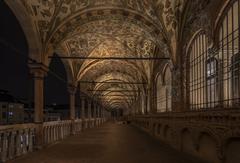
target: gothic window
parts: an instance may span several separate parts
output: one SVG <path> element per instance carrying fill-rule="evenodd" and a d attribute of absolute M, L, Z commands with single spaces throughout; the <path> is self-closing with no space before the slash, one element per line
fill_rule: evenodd
<path fill-rule="evenodd" d="M 239 30 L 240 22 L 240 10 L 240 0 L 234 0 L 228 7 L 224 13 L 222 17 L 222 21 L 220 22 L 219 37 L 219 49 L 218 56 L 217 56 L 222 62 L 222 67 L 223 71 L 222 74 L 223 96 L 223 106 L 226 107 L 239 107 L 240 95 L 240 83 L 239 76 L 240 78 L 239 69 L 239 61 L 240 63 L 239 50 L 240 42 L 239 38 L 240 28 Z"/>
<path fill-rule="evenodd" d="M 190 95 L 190 108 L 196 110 L 196 109 L 200 109 L 206 107 L 206 95 L 207 87 L 206 80 L 207 78 L 210 87 L 209 88 L 211 91 L 211 87 L 215 81 L 215 79 L 212 75 L 213 71 L 214 63 L 209 60 L 207 60 L 208 50 L 208 39 L 204 32 L 205 31 L 200 31 L 193 39 L 189 47 L 189 85 Z"/>
<path fill-rule="evenodd" d="M 218 70 L 219 72 L 218 65 L 218 60 L 213 57 L 207 60 L 206 66 L 207 66 L 206 70 L 207 70 L 206 74 L 207 88 L 207 108 L 217 106 L 218 104 L 219 95 L 220 95 L 218 91 Z"/>
<path fill-rule="evenodd" d="M 167 65 L 164 71 L 163 75 L 159 75 L 158 79 L 157 88 L 157 111 L 160 112 L 165 112 L 172 111 L 172 76 L 170 67 Z"/>
<path fill-rule="evenodd" d="M 239 106 L 240 104 L 240 53 L 233 55 L 232 58 L 232 92 L 233 102 L 233 106 Z"/>

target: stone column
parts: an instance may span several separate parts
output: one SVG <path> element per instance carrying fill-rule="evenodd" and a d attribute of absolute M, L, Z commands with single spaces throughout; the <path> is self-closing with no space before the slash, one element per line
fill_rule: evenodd
<path fill-rule="evenodd" d="M 97 117 L 97 103 L 94 103 L 93 116 L 94 119 L 98 118 Z"/>
<path fill-rule="evenodd" d="M 85 107 L 85 98 L 83 97 L 81 97 L 81 112 L 82 126 L 82 130 L 86 129 L 87 128 L 87 124 L 85 120 L 87 117 L 87 115 L 85 111 L 86 110 Z"/>
<path fill-rule="evenodd" d="M 102 118 L 101 111 L 102 111 L 102 107 L 100 107 L 99 110 L 99 118 Z"/>
<path fill-rule="evenodd" d="M 172 76 L 172 89 L 170 93 L 171 95 L 172 106 L 170 107 L 172 107 L 172 111 L 183 111 L 186 109 L 183 107 L 185 102 L 184 103 L 183 93 L 183 91 L 184 93 L 183 88 L 184 83 L 183 85 L 182 75 L 183 77 L 182 73 L 182 69 L 181 71 L 180 67 L 174 67 L 172 71 L 172 74 L 175 74 L 173 75 Z"/>
<path fill-rule="evenodd" d="M 30 71 L 34 78 L 34 121 L 36 125 L 36 148 L 41 148 L 43 144 L 43 128 L 44 114 L 43 109 L 44 111 L 44 78 L 47 74 L 48 68 L 44 65 L 40 63 L 31 63 L 33 64 L 29 64 Z"/>
<path fill-rule="evenodd" d="M 69 85 L 68 88 L 69 95 L 70 99 L 69 98 L 70 110 L 70 117 L 69 117 L 72 122 L 70 129 L 71 134 L 75 134 L 75 99 L 76 89 L 75 85 Z"/>
<path fill-rule="evenodd" d="M 86 108 L 87 110 L 86 115 L 87 119 L 86 124 L 85 123 L 86 128 L 91 128 L 91 100 L 89 99 L 87 100 L 88 104 L 88 107 Z"/>
<path fill-rule="evenodd" d="M 156 108 L 157 109 L 154 104 L 156 100 L 154 93 L 154 83 L 152 83 L 154 82 L 150 83 L 150 85 L 147 90 L 147 107 L 150 114 L 156 114 L 157 112 Z"/>
<path fill-rule="evenodd" d="M 104 109 L 102 107 L 101 112 L 101 117 L 104 118 Z"/>
<path fill-rule="evenodd" d="M 88 100 L 88 118 L 91 119 L 92 117 L 91 109 L 92 105 L 91 100 Z"/>
<path fill-rule="evenodd" d="M 150 114 L 154 113 L 154 112 L 151 107 L 151 89 L 150 86 L 147 90 L 147 110 L 146 108 L 147 113 L 152 113 Z"/>
<path fill-rule="evenodd" d="M 97 108 L 97 118 L 100 118 L 100 105 L 98 105 Z"/>
<path fill-rule="evenodd" d="M 68 90 L 70 97 L 70 102 L 69 100 L 70 104 L 70 120 L 75 120 L 75 101 L 76 87 L 74 85 L 70 85 L 69 87 L 68 85 Z"/>
<path fill-rule="evenodd" d="M 85 115 L 86 117 L 85 112 L 85 98 L 82 97 L 81 100 L 81 118 L 82 120 L 85 119 Z"/>
<path fill-rule="evenodd" d="M 94 114 L 93 112 L 94 118 L 94 126 L 98 126 L 97 117 L 98 119 L 97 114 L 98 104 L 96 102 L 94 105 Z"/>

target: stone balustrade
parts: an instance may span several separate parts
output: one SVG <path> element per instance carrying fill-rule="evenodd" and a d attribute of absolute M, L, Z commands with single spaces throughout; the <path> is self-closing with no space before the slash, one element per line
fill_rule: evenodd
<path fill-rule="evenodd" d="M 240 144 L 240 110 L 203 110 L 205 111 L 181 112 L 174 112 L 162 113 L 154 115 L 136 116 L 131 118 L 132 123 L 136 126 L 176 149 L 200 158 L 207 158 L 206 162 L 207 161 L 214 162 L 223 162 L 228 157 L 230 157 L 229 153 L 236 153 L 235 147 L 231 145 L 235 143 Z M 208 151 L 208 153 L 204 153 L 204 151 Z"/>
<path fill-rule="evenodd" d="M 72 122 L 69 120 L 65 121 L 64 121 L 46 122 L 43 125 L 44 145 L 45 145 L 56 142 L 57 141 L 61 140 L 65 138 L 71 134 L 71 132 Z"/>
<path fill-rule="evenodd" d="M 4 126 L 0 126 L 0 162 L 4 162 L 7 160 L 12 159 L 16 157 L 20 156 L 29 152 L 33 151 L 33 149 L 35 138 L 35 131 L 36 129 L 34 124 L 20 124 L 18 125 L 12 125 Z"/>
<path fill-rule="evenodd" d="M 33 151 L 35 147 L 36 130 L 37 126 L 36 124 L 18 124 L 16 125 L 0 126 L 0 162 L 4 162 L 20 156 Z M 104 123 L 106 120 L 102 118 L 98 118 L 94 119 L 77 119 L 73 121 L 69 120 L 63 121 L 43 122 L 43 146 L 45 146 L 55 142 L 60 141 L 67 137 L 71 135 L 89 128 L 97 127 Z"/>

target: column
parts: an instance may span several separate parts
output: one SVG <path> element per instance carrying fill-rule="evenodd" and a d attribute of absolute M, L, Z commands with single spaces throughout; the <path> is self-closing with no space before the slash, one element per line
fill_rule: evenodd
<path fill-rule="evenodd" d="M 93 118 L 96 119 L 97 118 L 96 114 L 97 116 L 97 103 L 94 103 L 94 105 L 93 109 L 94 107 L 93 112 Z"/>
<path fill-rule="evenodd" d="M 97 114 L 98 104 L 96 102 L 94 105 L 94 115 L 93 113 L 94 117 L 94 126 L 98 126 L 98 119 Z"/>
<path fill-rule="evenodd" d="M 69 100 L 70 103 L 70 120 L 75 120 L 75 101 L 76 87 L 74 85 L 70 85 L 69 87 L 68 85 L 68 93 L 69 91 L 70 101 Z"/>
<path fill-rule="evenodd" d="M 97 126 L 99 126 L 99 106 L 100 108 L 99 103 L 96 107 L 96 116 L 97 122 Z"/>
<path fill-rule="evenodd" d="M 155 114 L 153 113 L 155 113 L 152 107 L 152 91 L 150 85 L 149 88 L 147 90 L 147 113 Z"/>
<path fill-rule="evenodd" d="M 88 118 L 91 119 L 92 117 L 91 109 L 92 105 L 91 100 L 88 100 Z"/>
<path fill-rule="evenodd" d="M 168 97 L 171 99 L 167 99 L 171 102 L 168 102 L 170 106 L 171 110 L 169 111 L 185 111 L 186 108 L 187 110 L 187 105 L 185 109 L 184 106 L 186 103 L 184 97 L 184 91 L 182 90 L 185 90 L 184 85 L 182 81 L 184 80 L 182 79 L 184 75 L 182 75 L 183 73 L 181 68 L 179 67 L 174 67 L 171 73 L 175 75 L 172 75 L 172 88 L 170 94 L 171 97 Z"/>
<path fill-rule="evenodd" d="M 87 112 L 88 116 L 88 123 L 87 121 L 88 125 L 88 128 L 92 128 L 92 124 L 91 119 L 92 118 L 91 111 L 92 104 L 90 99 L 88 99 L 88 108 Z"/>
<path fill-rule="evenodd" d="M 82 97 L 81 100 L 81 118 L 82 120 L 85 119 L 85 115 L 86 117 L 85 112 L 85 98 Z"/>
<path fill-rule="evenodd" d="M 48 69 L 46 66 L 40 63 L 31 63 L 33 64 L 29 64 L 30 72 L 32 75 L 33 73 L 34 81 L 34 122 L 36 125 L 36 148 L 41 148 L 43 144 L 43 130 L 44 112 L 43 114 L 44 106 L 44 77 L 47 75 Z"/>
<path fill-rule="evenodd" d="M 86 117 L 87 119 L 87 115 L 85 111 L 85 98 L 83 97 L 81 97 L 81 114 L 82 126 L 82 130 L 83 130 L 87 128 L 87 125 L 85 119 Z"/>
<path fill-rule="evenodd" d="M 102 118 L 102 113 L 101 113 L 102 111 L 102 107 L 100 107 L 99 110 L 99 118 Z"/>
<path fill-rule="evenodd" d="M 102 107 L 101 112 L 101 117 L 104 118 L 104 109 Z"/>
<path fill-rule="evenodd" d="M 72 122 L 71 127 L 70 125 L 70 130 L 71 134 L 75 134 L 75 100 L 76 88 L 75 84 L 72 84 L 68 86 L 69 97 L 70 117 L 69 117 Z M 55 129 L 53 129 L 54 131 L 54 136 L 55 134 Z"/>
<path fill-rule="evenodd" d="M 98 105 L 97 108 L 97 118 L 100 118 L 100 105 Z"/>

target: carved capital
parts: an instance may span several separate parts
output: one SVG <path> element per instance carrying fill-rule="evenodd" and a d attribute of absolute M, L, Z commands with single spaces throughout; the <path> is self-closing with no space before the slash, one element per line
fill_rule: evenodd
<path fill-rule="evenodd" d="M 30 73 L 34 75 L 34 78 L 40 78 L 40 79 L 44 78 L 47 74 L 47 73 L 49 70 L 47 66 L 41 63 L 31 63 L 28 65 L 30 69 Z"/>
<path fill-rule="evenodd" d="M 73 85 L 69 85 L 68 87 L 68 91 L 71 95 L 75 95 L 77 90 L 76 86 Z"/>

